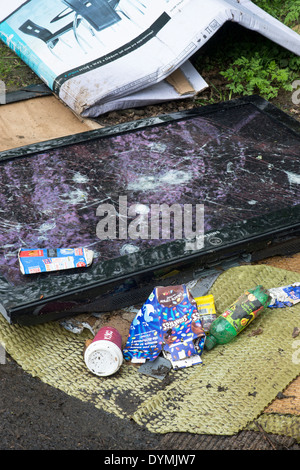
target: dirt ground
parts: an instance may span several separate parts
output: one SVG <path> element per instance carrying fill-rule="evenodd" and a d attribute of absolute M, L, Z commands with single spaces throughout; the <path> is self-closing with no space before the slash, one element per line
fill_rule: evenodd
<path fill-rule="evenodd" d="M 189 447 L 184 440 L 180 447 L 180 441 L 174 435 L 168 440 L 168 436 L 150 433 L 133 422 L 119 419 L 113 416 L 41 382 L 38 378 L 31 377 L 8 355 L 4 364 L 0 364 L 0 450 L 100 450 L 109 456 L 108 451 L 134 451 L 143 450 L 154 451 L 203 450 L 217 449 L 222 450 L 238 449 L 243 450 L 300 450 L 300 446 L 293 439 L 280 436 L 266 435 L 261 429 L 256 432 L 242 432 L 237 436 L 190 436 Z M 184 100 L 133 110 L 115 111 L 100 117 L 98 122 L 104 126 L 186 109 L 197 106 L 194 100 Z M 285 92 L 272 102 L 295 118 L 300 120 L 300 108 L 292 104 L 291 93 Z M 200 97 L 209 99 L 210 93 L 209 89 Z M 210 80 L 220 80 L 220 76 L 214 78 L 213 71 Z"/>
<path fill-rule="evenodd" d="M 0 427 L 1 431 L 0 450 L 135 450 L 159 448 L 159 443 L 161 436 L 148 432 L 131 422 L 119 419 L 94 407 L 94 406 L 72 397 L 46 384 L 24 372 L 12 359 L 8 357 L 6 363 L 0 366 L 0 412 L 1 416 Z"/>
<path fill-rule="evenodd" d="M 139 451 L 146 451 L 150 455 L 163 451 L 175 453 L 185 451 L 189 453 L 206 450 L 300 450 L 300 446 L 291 438 L 266 434 L 261 429 L 256 432 L 244 431 L 235 436 L 220 436 L 166 435 L 154 434 L 130 421 L 120 419 L 66 394 L 46 384 L 24 372 L 11 358 L 7 357 L 6 364 L 0 365 L 0 450 L 94 450 L 101 451 L 103 458 L 110 455 L 112 450 L 117 456 L 119 451 L 133 451 L 127 455 L 135 455 Z"/>

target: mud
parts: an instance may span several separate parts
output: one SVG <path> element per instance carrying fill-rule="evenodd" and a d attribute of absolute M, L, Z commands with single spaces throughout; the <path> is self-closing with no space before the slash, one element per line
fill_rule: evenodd
<path fill-rule="evenodd" d="M 268 435 L 260 428 L 257 433 L 244 431 L 235 436 L 201 436 L 177 433 L 164 435 L 151 433 L 132 421 L 120 419 L 64 393 L 46 384 L 28 374 L 8 356 L 5 364 L 0 364 L 0 450 L 94 450 L 101 451 L 103 459 L 111 455 L 111 450 L 118 456 L 120 451 L 132 451 L 131 456 L 140 451 L 146 451 L 146 455 L 151 455 L 155 452 L 162 451 L 179 451 L 222 450 L 300 450 L 300 445 L 292 438 L 282 436 Z"/>

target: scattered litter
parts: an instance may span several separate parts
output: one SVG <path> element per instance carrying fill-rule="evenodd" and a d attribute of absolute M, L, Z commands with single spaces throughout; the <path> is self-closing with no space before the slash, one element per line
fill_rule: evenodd
<path fill-rule="evenodd" d="M 296 283 L 288 286 L 266 290 L 260 285 L 246 291 L 221 315 L 217 316 L 213 294 L 193 298 L 191 291 L 200 293 L 206 288 L 200 283 L 197 287 L 197 281 L 189 284 L 190 289 L 185 285 L 161 287 L 156 287 L 145 302 L 141 309 L 137 310 L 134 318 L 131 324 L 126 345 L 122 352 L 121 348 L 122 340 L 121 336 L 117 330 L 111 327 L 102 327 L 93 340 L 88 341 L 84 354 L 84 358 L 87 366 L 94 373 L 101 376 L 110 375 L 118 370 L 124 359 L 142 365 L 138 368 L 139 373 L 163 380 L 172 368 L 175 370 L 201 364 L 204 347 L 209 350 L 218 344 L 225 344 L 235 337 L 268 306 L 290 306 L 300 301 L 299 291 L 300 283 Z M 65 328 L 73 332 L 80 333 L 86 327 L 94 334 L 93 328 L 88 321 L 81 320 L 78 324 L 73 319 L 68 319 L 61 323 Z M 263 333 L 263 328 L 258 328 L 249 333 L 249 338 Z M 299 335 L 300 329 L 295 327 L 292 334 L 294 338 Z M 213 277 L 207 281 L 214 282 Z"/>
<path fill-rule="evenodd" d="M 194 340 L 201 338 L 205 339 L 205 335 L 198 315 L 197 304 L 184 284 L 175 286 L 156 287 L 152 292 L 133 320 L 130 327 L 128 339 L 123 352 L 125 359 L 135 363 L 144 363 L 148 360 L 152 361 L 156 359 L 162 351 L 166 354 L 175 367 L 183 366 L 185 367 L 195 360 L 197 363 L 201 362 L 201 354 L 203 347 L 201 341 L 198 347 L 194 344 Z M 195 356 L 192 361 L 189 358 Z M 184 359 L 186 362 L 179 362 Z"/>
<path fill-rule="evenodd" d="M 92 264 L 94 253 L 88 249 L 79 247 L 81 248 L 57 248 L 24 250 L 20 249 L 18 255 L 20 267 L 22 274 L 33 274 L 78 268 L 87 267 Z"/>
<path fill-rule="evenodd" d="M 105 326 L 100 329 L 92 341 L 87 346 L 84 352 L 84 360 L 89 370 L 99 376 L 108 376 L 113 374 L 119 370 L 123 362 L 122 348 L 122 337 L 118 330 L 110 326 Z"/>
<path fill-rule="evenodd" d="M 210 350 L 218 344 L 226 344 L 239 334 L 243 330 L 269 305 L 271 298 L 268 291 L 263 288 L 260 284 L 253 289 L 250 289 L 245 292 L 222 314 L 212 323 L 205 344 L 206 349 Z"/>
<path fill-rule="evenodd" d="M 294 284 L 277 288 L 268 289 L 272 299 L 269 307 L 276 308 L 290 307 L 300 302 L 300 283 L 294 283 Z"/>
<path fill-rule="evenodd" d="M 142 307 L 137 311 L 131 324 L 126 345 L 122 352 L 122 338 L 119 332 L 115 328 L 108 326 L 100 328 L 94 339 L 86 342 L 84 353 L 84 360 L 89 370 L 99 376 L 109 376 L 118 371 L 122 364 L 124 359 L 140 365 L 138 372 L 158 379 L 163 380 L 172 368 L 175 370 L 201 364 L 204 347 L 209 350 L 218 344 L 226 344 L 234 338 L 268 306 L 274 306 L 275 302 L 284 304 L 278 306 L 292 305 L 300 301 L 299 291 L 300 283 L 296 283 L 291 285 L 267 290 L 260 285 L 246 291 L 221 315 L 217 317 L 213 294 L 197 297 L 193 297 L 186 284 L 180 285 L 155 288 Z M 74 332 L 82 332 L 84 328 L 88 328 L 94 334 L 93 328 L 88 321 L 81 320 L 77 325 L 71 318 L 61 322 L 65 328 Z M 249 333 L 249 338 L 263 333 L 263 328 L 258 328 Z M 189 283 L 192 291 L 200 293 L 199 287 L 194 283 Z M 300 328 L 295 327 L 292 334 L 293 338 L 297 337 L 300 333 Z"/>
<path fill-rule="evenodd" d="M 163 380 L 169 372 L 171 368 L 171 362 L 167 359 L 161 356 L 159 356 L 153 361 L 147 361 L 140 366 L 138 370 L 138 372 L 158 379 Z"/>

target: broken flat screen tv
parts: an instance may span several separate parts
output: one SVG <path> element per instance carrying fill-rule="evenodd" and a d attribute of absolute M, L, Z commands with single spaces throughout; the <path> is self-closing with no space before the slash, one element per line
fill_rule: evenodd
<path fill-rule="evenodd" d="M 55 320 L 78 313 L 107 311 L 132 305 L 146 299 L 154 287 L 178 282 L 178 273 L 204 268 L 235 256 L 241 257 L 250 255 L 252 259 L 269 253 L 280 254 L 288 245 L 293 252 L 299 251 L 300 212 L 299 197 L 299 169 L 300 123 L 259 97 L 253 96 L 223 103 L 100 129 L 11 150 L 0 153 L 0 302 L 1 313 L 9 322 L 23 325 Z M 94 252 L 92 265 L 48 272 L 34 270 L 30 275 L 22 274 L 18 258 L 19 250 L 53 250 L 84 247 Z"/>

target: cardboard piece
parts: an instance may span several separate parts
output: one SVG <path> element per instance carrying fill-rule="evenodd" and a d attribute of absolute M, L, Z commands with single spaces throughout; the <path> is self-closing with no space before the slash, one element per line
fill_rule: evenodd
<path fill-rule="evenodd" d="M 12 103 L 0 106 L 0 151 L 3 151 L 49 140 L 88 131 L 103 127 L 96 122 L 89 119 L 80 118 L 73 113 L 70 109 L 54 96 L 46 96 L 29 100 Z"/>
<path fill-rule="evenodd" d="M 166 79 L 168 83 L 170 83 L 181 96 L 188 94 L 195 93 L 195 90 L 191 84 L 183 73 L 180 69 L 179 69 L 174 72 Z"/>

